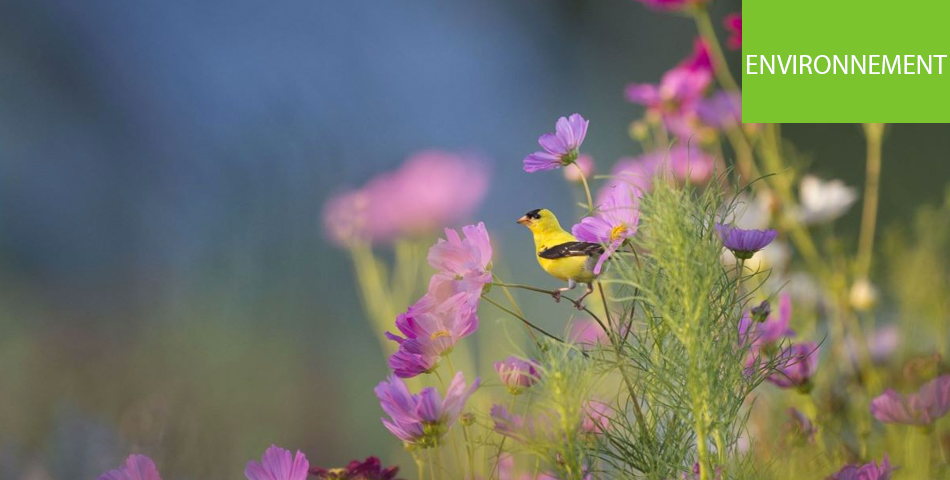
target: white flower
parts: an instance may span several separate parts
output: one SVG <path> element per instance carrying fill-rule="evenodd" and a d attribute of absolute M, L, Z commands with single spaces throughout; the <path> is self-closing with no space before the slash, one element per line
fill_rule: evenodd
<path fill-rule="evenodd" d="M 736 202 L 735 209 L 733 212 L 734 218 L 733 224 L 738 228 L 747 229 L 764 229 L 768 227 L 771 219 L 771 208 L 774 202 L 771 196 L 768 192 L 761 192 L 758 196 L 750 198 L 748 195 L 740 195 Z"/>
<path fill-rule="evenodd" d="M 857 199 L 857 194 L 854 188 L 846 186 L 842 181 L 838 180 L 825 181 L 811 175 L 807 175 L 801 179 L 800 190 L 800 201 L 801 205 L 800 218 L 805 224 L 816 224 L 831 221 L 843 215 Z"/>

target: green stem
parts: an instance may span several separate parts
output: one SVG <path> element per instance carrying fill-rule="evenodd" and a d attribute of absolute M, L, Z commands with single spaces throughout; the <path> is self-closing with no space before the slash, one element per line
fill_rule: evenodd
<path fill-rule="evenodd" d="M 533 324 L 523 316 L 499 304 L 489 297 L 483 296 L 482 298 L 499 309 L 513 316 L 519 320 L 524 324 L 544 335 L 559 342 L 564 343 L 564 341 L 558 337 Z"/>
<path fill-rule="evenodd" d="M 579 175 L 581 179 L 585 193 L 587 201 L 588 211 L 588 215 L 592 215 L 594 210 L 591 192 L 587 181 L 586 176 L 582 168 L 576 163 L 571 164 L 576 168 Z"/>
<path fill-rule="evenodd" d="M 697 6 L 692 11 L 700 35 L 707 45 L 713 65 L 714 74 L 721 85 L 728 90 L 735 92 L 741 91 L 738 84 L 731 74 L 722 49 L 717 37 L 710 17 L 706 6 Z"/>
<path fill-rule="evenodd" d="M 857 258 L 857 277 L 866 279 L 870 271 L 876 225 L 882 157 L 882 141 L 884 124 L 865 124 L 864 129 L 867 141 L 866 177 L 861 225 Z"/>

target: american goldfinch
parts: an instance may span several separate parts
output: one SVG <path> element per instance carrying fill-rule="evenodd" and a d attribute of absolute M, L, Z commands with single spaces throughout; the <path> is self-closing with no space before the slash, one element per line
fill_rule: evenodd
<path fill-rule="evenodd" d="M 593 268 L 600 255 L 605 252 L 602 244 L 578 241 L 574 235 L 562 229 L 555 215 L 548 209 L 536 209 L 526 213 L 516 222 L 527 227 L 533 234 L 537 259 L 542 269 L 555 278 L 568 282 L 567 287 L 556 289 L 554 295 L 555 300 L 559 302 L 562 293 L 575 288 L 579 282 L 587 284 L 587 292 L 576 301 L 577 306 L 585 298 L 593 292 L 592 284 L 596 276 L 593 272 Z"/>

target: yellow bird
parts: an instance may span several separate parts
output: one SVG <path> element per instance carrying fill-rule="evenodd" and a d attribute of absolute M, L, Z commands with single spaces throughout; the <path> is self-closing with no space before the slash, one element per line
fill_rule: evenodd
<path fill-rule="evenodd" d="M 555 278 L 568 282 L 568 286 L 555 290 L 554 297 L 556 301 L 560 301 L 561 294 L 576 287 L 579 282 L 587 285 L 587 292 L 577 300 L 576 305 L 593 292 L 592 284 L 596 276 L 592 271 L 597 260 L 604 252 L 604 248 L 601 244 L 578 241 L 576 237 L 562 228 L 552 211 L 545 209 L 536 209 L 526 213 L 516 222 L 527 227 L 533 234 L 537 259 L 542 269 Z"/>

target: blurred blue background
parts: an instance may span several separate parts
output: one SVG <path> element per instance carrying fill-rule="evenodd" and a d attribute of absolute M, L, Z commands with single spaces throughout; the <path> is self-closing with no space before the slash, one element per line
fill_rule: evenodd
<path fill-rule="evenodd" d="M 526 254 L 531 239 L 513 221 L 525 211 L 542 206 L 569 212 L 574 199 L 559 173 L 527 175 L 520 162 L 558 117 L 579 111 L 592 121 L 585 148 L 604 174 L 618 157 L 639 153 L 626 129 L 643 112 L 621 98 L 625 83 L 653 81 L 691 52 L 695 28 L 689 19 L 650 11 L 632 0 L 414 2 L 326 1 L 79 2 L 10 0 L 0 3 L 0 450 L 0 478 L 93 478 L 135 450 L 153 455 L 167 478 L 239 478 L 246 462 L 272 442 L 306 451 L 313 464 L 336 464 L 375 453 L 389 458 L 397 444 L 382 427 L 372 387 L 388 373 L 376 336 L 362 316 L 347 258 L 321 233 L 320 212 L 326 197 L 399 165 L 412 152 L 431 147 L 478 153 L 488 159 L 494 182 L 476 218 L 487 222 L 499 254 L 518 281 L 548 283 Z M 917 204 L 938 201 L 950 177 L 950 133 L 944 124 L 893 127 L 885 144 L 882 216 L 884 226 L 909 215 Z M 865 145 L 858 125 L 787 125 L 783 130 L 818 173 L 861 185 Z M 712 7 L 715 20 L 739 9 L 738 1 L 716 1 Z M 842 225 L 855 229 L 858 213 L 852 210 Z"/>

